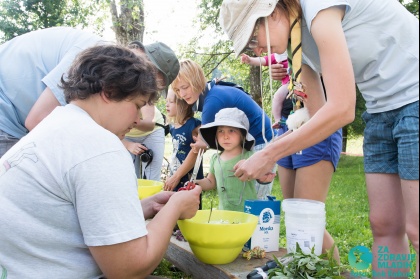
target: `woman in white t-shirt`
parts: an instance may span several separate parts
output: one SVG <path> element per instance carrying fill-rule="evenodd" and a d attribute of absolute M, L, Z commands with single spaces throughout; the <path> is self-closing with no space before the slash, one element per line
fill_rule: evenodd
<path fill-rule="evenodd" d="M 268 146 L 262 151 L 257 153 L 236 169 L 236 175 L 242 180 L 258 177 L 268 172 L 275 161 L 319 142 L 343 126 L 353 121 L 355 116 L 356 84 L 365 99 L 367 110 L 363 115 L 366 125 L 364 140 L 365 171 L 370 210 L 370 219 L 374 241 L 373 247 L 374 259 L 378 259 L 381 247 L 387 247 L 388 252 L 395 255 L 409 254 L 407 235 L 418 255 L 419 249 L 419 106 L 419 20 L 396 0 L 277 0 L 247 1 L 223 0 L 220 13 L 220 23 L 232 41 L 237 56 L 248 48 L 259 56 L 264 52 L 283 53 L 288 47 L 289 38 L 291 42 L 289 53 L 293 63 L 293 85 L 290 89 L 293 96 L 304 103 L 312 118 L 297 130 Z M 316 192 L 311 186 L 311 181 L 322 177 L 322 172 L 307 177 L 307 181 L 301 181 L 305 191 Z M 326 100 L 323 94 L 319 74 L 323 75 L 327 96 Z M 377 261 L 373 260 L 373 271 L 381 272 Z M 394 271 L 410 272 L 404 268 Z"/>
<path fill-rule="evenodd" d="M 124 136 L 137 122 L 140 108 L 147 104 L 152 105 L 157 98 L 157 87 L 155 66 L 143 55 L 137 55 L 127 48 L 111 45 L 91 47 L 79 54 L 61 84 L 68 105 L 57 107 L 26 136 L 13 146 L 0 160 L 0 277 L 19 278 L 144 278 L 151 274 L 162 259 L 167 249 L 173 229 L 178 219 L 192 218 L 198 209 L 201 187 L 182 192 L 163 192 L 139 201 L 137 189 L 137 180 L 131 158 L 121 140 Z M 145 219 L 154 218 L 146 224 Z"/>

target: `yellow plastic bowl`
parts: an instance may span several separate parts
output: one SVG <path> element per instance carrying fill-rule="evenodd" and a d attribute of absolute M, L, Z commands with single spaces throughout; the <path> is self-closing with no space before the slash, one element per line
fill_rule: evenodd
<path fill-rule="evenodd" d="M 219 210 L 213 210 L 211 217 L 210 223 L 208 223 L 210 210 L 199 210 L 193 218 L 186 220 L 179 220 L 178 225 L 184 237 L 189 243 L 191 250 L 198 259 L 204 263 L 211 264 L 227 264 L 233 262 L 239 255 L 244 245 L 251 237 L 258 223 L 258 217 L 247 213 L 233 211 Z"/>
<path fill-rule="evenodd" d="M 159 192 L 163 189 L 163 182 L 156 181 L 143 179 L 138 179 L 138 191 L 139 199 L 143 199 L 153 195 Z"/>

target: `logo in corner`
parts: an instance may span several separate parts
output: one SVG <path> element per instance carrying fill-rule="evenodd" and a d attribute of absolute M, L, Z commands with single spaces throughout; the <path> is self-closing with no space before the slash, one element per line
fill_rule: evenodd
<path fill-rule="evenodd" d="M 368 248 L 364 246 L 356 246 L 349 251 L 348 259 L 351 267 L 356 269 L 357 270 L 365 270 L 369 268 L 373 261 L 373 255 L 369 248 Z"/>

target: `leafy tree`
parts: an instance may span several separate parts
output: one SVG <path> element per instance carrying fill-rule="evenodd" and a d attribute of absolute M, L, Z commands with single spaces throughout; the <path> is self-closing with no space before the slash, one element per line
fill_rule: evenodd
<path fill-rule="evenodd" d="M 109 0 L 110 8 L 112 19 L 113 26 L 112 28 L 116 35 L 117 42 L 123 45 L 127 45 L 130 41 L 138 40 L 142 42 L 145 29 L 144 20 L 144 6 L 142 0 L 120 0 L 118 7 L 116 0 Z"/>
<path fill-rule="evenodd" d="M 0 42 L 4 42 L 24 33 L 40 29 L 57 26 L 77 26 L 83 28 L 89 26 L 96 19 L 99 24 L 103 17 L 98 17 L 98 11 L 101 7 L 101 3 L 93 1 L 88 3 L 82 0 L 63 0 L 59 1 L 53 0 L 23 0 L 19 1 L 13 0 L 2 0 L 0 3 L 0 30 L 3 34 L 0 38 Z"/>
<path fill-rule="evenodd" d="M 405 0 L 399 0 L 399 2 L 403 4 L 407 9 L 409 11 L 418 18 L 419 18 L 419 0 L 413 0 L 409 1 Z"/>
<path fill-rule="evenodd" d="M 232 43 L 224 38 L 224 33 L 219 23 L 219 12 L 222 0 L 203 0 L 198 4 L 199 13 L 198 18 L 201 31 L 199 36 L 191 41 L 188 45 L 181 48 L 182 56 L 193 60 L 199 63 L 203 68 L 208 79 L 216 77 L 225 77 L 227 80 L 235 82 L 244 87 L 253 97 L 256 102 L 262 105 L 260 81 L 259 69 L 255 67 L 249 67 L 245 65 L 241 65 L 238 58 L 236 58 L 232 50 Z M 203 41 L 208 42 L 210 36 L 213 40 L 214 44 L 208 47 Z"/>
<path fill-rule="evenodd" d="M 199 13 L 198 17 L 201 28 L 201 38 L 200 36 L 192 40 L 188 46 L 184 46 L 182 50 L 182 55 L 196 61 L 202 65 L 208 78 L 212 78 L 215 72 L 220 76 L 226 76 L 230 80 L 240 84 L 251 93 L 253 97 L 258 103 L 262 104 L 266 112 L 271 116 L 271 97 L 275 90 L 280 86 L 280 82 L 274 82 L 271 90 L 269 79 L 267 77 L 268 73 L 266 68 L 262 69 L 262 89 L 265 97 L 261 98 L 260 75 L 260 71 L 259 67 L 250 67 L 246 65 L 241 65 L 238 60 L 233 55 L 231 42 L 226 39 L 222 39 L 224 34 L 218 21 L 220 7 L 223 0 L 202 0 L 199 5 Z M 355 110 L 356 114 L 356 118 L 354 122 L 344 127 L 343 132 L 344 136 L 343 143 L 343 151 L 345 151 L 348 138 L 356 137 L 362 135 L 365 125 L 360 115 L 365 111 L 365 103 L 358 89 Z M 414 0 L 410 1 L 404 0 L 398 0 L 412 13 L 418 17 L 419 0 Z M 200 41 L 207 38 L 205 37 L 212 33 L 217 38 L 212 46 L 201 46 Z"/>

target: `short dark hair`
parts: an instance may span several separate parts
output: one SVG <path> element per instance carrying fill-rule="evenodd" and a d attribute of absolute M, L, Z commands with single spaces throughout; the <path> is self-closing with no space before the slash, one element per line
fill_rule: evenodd
<path fill-rule="evenodd" d="M 86 99 L 90 96 L 102 92 L 111 100 L 118 101 L 134 98 L 138 96 L 149 96 L 149 104 L 152 104 L 158 100 L 156 77 L 156 70 L 153 64 L 149 61 L 145 55 L 138 55 L 126 47 L 110 44 L 91 47 L 81 52 L 75 59 L 66 76 L 62 76 L 60 86 L 64 91 L 66 102 L 68 103 L 73 100 Z"/>

